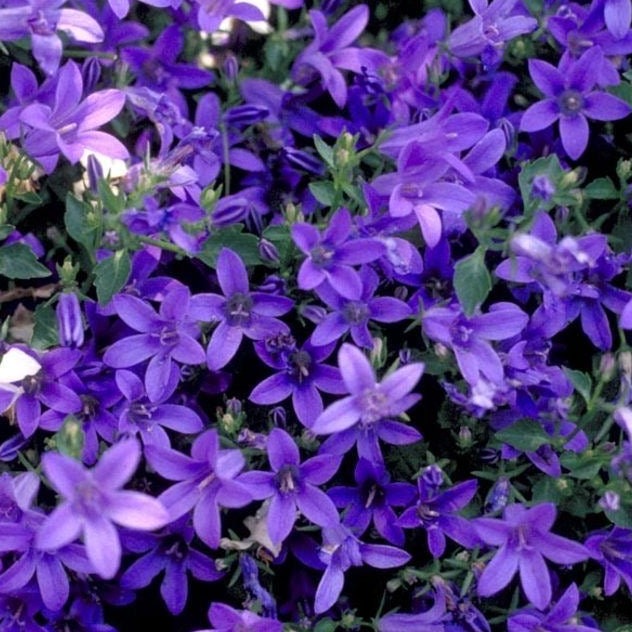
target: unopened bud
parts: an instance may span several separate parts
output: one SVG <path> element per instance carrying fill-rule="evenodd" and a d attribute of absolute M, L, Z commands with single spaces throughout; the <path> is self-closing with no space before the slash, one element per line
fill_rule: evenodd
<path fill-rule="evenodd" d="M 59 340 L 61 346 L 74 348 L 83 346 L 84 341 L 84 329 L 80 304 L 76 294 L 65 292 L 60 295 L 56 311 Z"/>

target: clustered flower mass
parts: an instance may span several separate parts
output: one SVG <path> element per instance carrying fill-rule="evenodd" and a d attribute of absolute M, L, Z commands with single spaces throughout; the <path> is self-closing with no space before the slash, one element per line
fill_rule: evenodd
<path fill-rule="evenodd" d="M 531 632 L 622 632 L 632 626 L 632 172 L 632 0 L 488 0 L 355 3 L 341 0 L 7 0 L 0 2 L 0 503 L 0 630 L 11 632 L 222 631 Z"/>

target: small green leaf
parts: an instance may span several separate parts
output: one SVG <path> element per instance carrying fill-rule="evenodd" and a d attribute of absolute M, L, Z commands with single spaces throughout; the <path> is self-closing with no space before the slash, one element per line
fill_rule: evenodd
<path fill-rule="evenodd" d="M 592 386 L 592 382 L 590 376 L 585 373 L 565 367 L 563 367 L 564 372 L 576 390 L 588 404 L 591 396 Z"/>
<path fill-rule="evenodd" d="M 10 224 L 4 224 L 0 225 L 0 240 L 4 239 L 15 230 L 15 226 L 14 226 Z"/>
<path fill-rule="evenodd" d="M 23 279 L 40 278 L 50 276 L 50 270 L 38 262 L 37 258 L 33 252 L 27 245 L 20 243 L 14 243 L 0 248 L 0 276 L 4 276 L 13 279 Z"/>
<path fill-rule="evenodd" d="M 505 443 L 519 450 L 526 452 L 533 452 L 542 446 L 551 443 L 551 437 L 547 435 L 539 423 L 533 420 L 527 419 L 523 419 L 514 423 L 510 426 L 495 433 L 495 437 L 498 441 Z"/>
<path fill-rule="evenodd" d="M 78 243 L 82 245 L 91 252 L 94 252 L 101 239 L 100 222 L 95 210 L 89 205 L 78 199 L 69 193 L 66 198 L 66 212 L 64 218 L 66 227 L 69 235 Z"/>
<path fill-rule="evenodd" d="M 599 472 L 603 466 L 608 464 L 610 460 L 607 455 L 600 454 L 593 451 L 586 451 L 588 452 L 578 454 L 573 452 L 566 452 L 560 458 L 561 464 L 569 470 L 569 476 L 579 479 L 589 480 L 594 478 Z"/>
<path fill-rule="evenodd" d="M 333 148 L 325 143 L 320 136 L 314 134 L 313 137 L 315 147 L 318 153 L 323 159 L 329 167 L 334 168 L 334 157 Z"/>
<path fill-rule="evenodd" d="M 100 304 L 106 304 L 111 300 L 112 296 L 123 288 L 129 277 L 131 269 L 131 265 L 129 255 L 126 250 L 120 250 L 115 252 L 112 256 L 99 262 L 94 269 L 95 278 L 94 282 L 97 292 L 97 296 Z"/>
<path fill-rule="evenodd" d="M 38 205 L 42 204 L 42 198 L 34 192 L 27 191 L 22 193 L 16 193 L 12 196 L 16 199 L 24 202 L 28 204 L 33 204 Z"/>
<path fill-rule="evenodd" d="M 584 188 L 584 192 L 586 196 L 592 199 L 606 200 L 611 199 L 619 199 L 619 193 L 611 179 L 607 177 L 599 178 L 593 181 Z"/>
<path fill-rule="evenodd" d="M 200 252 L 196 253 L 196 257 L 198 258 L 211 268 L 215 268 L 218 254 L 221 248 L 225 247 L 229 248 L 238 254 L 246 266 L 258 265 L 262 263 L 258 248 L 258 240 L 255 235 L 241 232 L 243 227 L 240 225 L 235 225 L 221 230 L 213 234 L 204 244 Z"/>
<path fill-rule="evenodd" d="M 472 315 L 478 306 L 482 304 L 487 297 L 492 287 L 491 277 L 485 263 L 485 251 L 480 246 L 474 253 L 462 259 L 455 264 L 454 283 L 455 291 L 466 315 Z"/>
<path fill-rule="evenodd" d="M 317 181 L 309 184 L 310 193 L 322 204 L 326 206 L 332 206 L 335 199 L 335 191 L 333 183 L 329 181 Z"/>
<path fill-rule="evenodd" d="M 36 308 L 33 316 L 34 322 L 33 334 L 30 343 L 33 348 L 44 350 L 59 344 L 59 340 L 55 310 L 52 306 L 48 306 L 39 304 Z"/>

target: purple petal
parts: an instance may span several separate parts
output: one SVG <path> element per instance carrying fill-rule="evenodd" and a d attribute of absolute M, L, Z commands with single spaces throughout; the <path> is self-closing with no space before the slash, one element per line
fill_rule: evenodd
<path fill-rule="evenodd" d="M 296 495 L 296 503 L 300 511 L 307 519 L 316 524 L 326 527 L 336 525 L 339 521 L 339 517 L 338 512 L 332 500 L 322 491 L 316 487 L 308 483 L 306 484 L 302 493 Z"/>
<path fill-rule="evenodd" d="M 225 296 L 229 297 L 237 293 L 248 294 L 249 290 L 249 284 L 247 272 L 244 264 L 239 256 L 234 252 L 227 248 L 223 248 L 218 255 L 216 269 L 218 281 Z"/>
<path fill-rule="evenodd" d="M 271 466 L 273 470 L 278 471 L 286 465 L 299 465 L 300 461 L 299 449 L 289 434 L 280 428 L 274 428 L 270 433 L 267 444 L 268 458 Z"/>
<path fill-rule="evenodd" d="M 158 573 L 162 571 L 165 565 L 165 558 L 153 552 L 151 552 L 136 560 L 123 574 L 120 579 L 120 583 L 121 587 L 128 590 L 132 590 L 146 587 Z"/>
<path fill-rule="evenodd" d="M 521 584 L 526 596 L 533 605 L 540 610 L 544 610 L 550 602 L 551 598 L 551 587 L 550 576 L 542 555 L 538 551 L 526 548 L 521 551 L 519 564 Z"/>
<path fill-rule="evenodd" d="M 296 519 L 296 506 L 293 498 L 282 494 L 276 494 L 272 497 L 268 511 L 267 522 L 270 539 L 273 544 L 279 544 L 285 540 L 291 531 Z"/>
<path fill-rule="evenodd" d="M 125 368 L 137 365 L 160 351 L 160 342 L 158 338 L 148 334 L 138 334 L 121 339 L 112 344 L 105 353 L 103 359 L 104 363 L 114 368 Z"/>
<path fill-rule="evenodd" d="M 532 79 L 542 93 L 549 97 L 554 97 L 560 94 L 564 89 L 564 78 L 559 70 L 547 62 L 537 59 L 529 59 L 528 64 L 529 72 Z"/>
<path fill-rule="evenodd" d="M 222 322 L 214 330 L 207 348 L 207 366 L 212 371 L 218 371 L 226 365 L 235 356 L 243 338 L 243 333 L 241 329 L 237 327 L 231 327 Z"/>
<path fill-rule="evenodd" d="M 565 116 L 560 117 L 560 135 L 562 140 L 562 144 L 569 157 L 575 160 L 579 158 L 587 147 L 589 136 L 589 127 L 586 119 L 581 113 L 571 117 Z"/>
<path fill-rule="evenodd" d="M 35 543 L 36 547 L 43 550 L 55 550 L 72 542 L 78 537 L 82 529 L 82 521 L 74 512 L 67 502 L 55 508 L 38 530 Z"/>
<path fill-rule="evenodd" d="M 193 523 L 195 531 L 202 541 L 212 548 L 218 548 L 221 532 L 221 520 L 218 506 L 215 497 L 212 493 L 205 493 L 200 498 L 194 509 L 193 516 Z"/>
<path fill-rule="evenodd" d="M 350 428 L 358 422 L 361 416 L 361 412 L 355 401 L 355 397 L 346 397 L 332 404 L 315 420 L 310 429 L 314 434 L 326 434 L 337 433 Z"/>
<path fill-rule="evenodd" d="M 585 97 L 583 113 L 591 119 L 602 121 L 608 121 L 617 120 L 626 117 L 632 111 L 629 105 L 625 101 L 607 93 L 593 92 Z"/>
<path fill-rule="evenodd" d="M 137 331 L 144 333 L 154 332 L 160 329 L 162 321 L 151 306 L 144 301 L 138 298 L 128 294 L 118 294 L 113 299 L 113 305 L 119 317 L 128 325 Z"/>
<path fill-rule="evenodd" d="M 520 130 L 526 132 L 535 132 L 547 128 L 551 125 L 559 118 L 560 114 L 559 107 L 553 99 L 545 99 L 530 106 L 523 114 L 520 121 Z"/>
<path fill-rule="evenodd" d="M 361 552 L 363 561 L 369 565 L 376 568 L 393 568 L 407 563 L 411 558 L 410 554 L 398 548 L 385 545 L 365 544 L 361 544 Z"/>
<path fill-rule="evenodd" d="M 607 28 L 614 37 L 619 40 L 624 38 L 629 32 L 632 19 L 632 6 L 629 0 L 606 0 L 604 7 L 604 17 Z"/>
<path fill-rule="evenodd" d="M 139 444 L 135 439 L 130 439 L 121 441 L 110 448 L 102 455 L 98 463 L 93 470 L 93 475 L 96 482 L 102 486 L 104 490 L 113 490 L 118 489 L 124 485 L 132 477 L 136 470 L 140 461 L 141 451 Z"/>
<path fill-rule="evenodd" d="M 305 385 L 301 385 L 293 391 L 292 398 L 292 402 L 294 410 L 300 422 L 305 426 L 310 427 L 323 410 L 323 405 L 321 395 L 312 383 Z"/>
<path fill-rule="evenodd" d="M 55 452 L 47 452 L 42 458 L 42 466 L 46 476 L 57 490 L 66 498 L 70 499 L 74 498 L 78 487 L 85 483 L 88 479 L 89 475 L 80 463 L 71 457 Z"/>
<path fill-rule="evenodd" d="M 514 550 L 509 548 L 507 545 L 503 545 L 485 568 L 478 581 L 478 594 L 483 597 L 494 595 L 508 585 L 518 569 L 518 565 L 519 557 Z"/>
<path fill-rule="evenodd" d="M 369 361 L 362 351 L 352 345 L 344 343 L 341 348 L 338 355 L 338 363 L 344 382 L 350 393 L 357 394 L 361 393 L 368 389 L 374 388 L 376 384 L 376 380 L 374 372 Z"/>
<path fill-rule="evenodd" d="M 335 604 L 342 590 L 344 583 L 344 572 L 340 569 L 332 565 L 327 567 L 320 581 L 316 591 L 314 609 L 317 614 L 325 612 Z"/>
<path fill-rule="evenodd" d="M 132 491 L 120 491 L 110 497 L 106 508 L 108 517 L 117 524 L 131 529 L 144 530 L 156 530 L 169 522 L 169 513 L 159 501 L 143 493 Z"/>
<path fill-rule="evenodd" d="M 285 373 L 277 373 L 265 379 L 254 388 L 249 397 L 251 401 L 257 404 L 264 405 L 273 404 L 282 401 L 291 395 L 292 391 L 292 386 Z"/>
<path fill-rule="evenodd" d="M 88 558 L 92 564 L 97 574 L 104 579 L 112 579 L 119 568 L 121 557 L 121 546 L 117 530 L 109 520 L 99 515 L 94 515 L 84 523 L 84 541 Z"/>
<path fill-rule="evenodd" d="M 69 582 L 64 568 L 59 558 L 54 555 L 43 555 L 38 564 L 36 571 L 37 581 L 44 604 L 53 611 L 58 611 L 63 607 L 67 600 L 69 595 Z"/>

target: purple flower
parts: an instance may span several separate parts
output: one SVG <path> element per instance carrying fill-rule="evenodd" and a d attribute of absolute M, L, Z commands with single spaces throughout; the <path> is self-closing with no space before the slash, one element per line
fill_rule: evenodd
<path fill-rule="evenodd" d="M 53 106 L 37 103 L 28 104 L 20 113 L 20 121 L 31 129 L 26 133 L 24 148 L 28 154 L 40 162 L 47 173 L 52 173 L 57 163 L 60 151 L 72 164 L 78 163 L 85 151 L 99 153 L 112 158 L 126 159 L 129 155 L 124 145 L 112 135 L 97 130 L 97 128 L 107 123 L 117 116 L 125 104 L 125 95 L 121 90 L 111 89 L 93 92 L 82 101 L 83 89 L 83 79 L 78 66 L 70 60 L 59 70 Z"/>
<path fill-rule="evenodd" d="M 224 575 L 216 569 L 214 561 L 210 558 L 192 547 L 194 532 L 187 519 L 180 519 L 167 527 L 160 534 L 142 534 L 142 540 L 135 536 L 133 550 L 137 553 L 144 553 L 121 575 L 120 584 L 123 589 L 135 589 L 144 588 L 160 573 L 164 570 L 164 575 L 160 588 L 161 595 L 170 613 L 176 615 L 184 610 L 188 595 L 188 571 L 198 580 L 207 582 L 219 580 Z"/>
<path fill-rule="evenodd" d="M 314 609 L 317 614 L 325 612 L 335 604 L 342 590 L 344 582 L 344 574 L 351 566 L 361 566 L 365 564 L 377 568 L 391 568 L 400 566 L 407 563 L 411 556 L 407 553 L 393 546 L 370 544 L 364 543 L 357 539 L 348 528 L 341 525 L 335 527 L 323 529 L 323 543 L 319 553 L 320 561 L 327 566 L 316 591 Z"/>
<path fill-rule="evenodd" d="M 82 347 L 84 340 L 84 328 L 80 304 L 77 295 L 73 292 L 64 292 L 59 297 L 56 312 L 59 337 L 59 342 L 61 346 L 72 347 Z"/>
<path fill-rule="evenodd" d="M 435 465 L 427 467 L 423 475 L 417 479 L 418 499 L 415 506 L 408 508 L 400 517 L 397 523 L 405 528 L 416 528 L 421 526 L 426 532 L 429 550 L 435 559 L 441 557 L 445 551 L 446 545 L 446 535 L 466 548 L 472 548 L 479 543 L 468 520 L 456 514 L 471 501 L 477 491 L 477 481 L 473 480 L 464 481 L 445 490 L 439 489 L 443 482 L 443 472 Z"/>
<path fill-rule="evenodd" d="M 446 600 L 443 592 L 437 591 L 434 594 L 434 601 L 431 607 L 424 611 L 413 614 L 409 614 L 396 612 L 391 614 L 387 614 L 378 621 L 377 628 L 378 632 L 445 632 L 445 627 L 443 623 L 446 612 Z"/>
<path fill-rule="evenodd" d="M 96 466 L 92 470 L 88 470 L 75 460 L 63 454 L 50 452 L 43 455 L 42 464 L 44 472 L 51 483 L 64 499 L 46 519 L 39 529 L 36 539 L 36 546 L 43 550 L 55 550 L 72 542 L 82 534 L 88 558 L 97 573 L 105 579 L 112 579 L 119 568 L 121 557 L 121 544 L 115 524 L 137 530 L 152 530 L 164 526 L 169 520 L 168 512 L 159 501 L 143 493 L 120 489 L 136 471 L 141 455 L 140 446 L 135 439 L 119 442 L 104 452 Z"/>
<path fill-rule="evenodd" d="M 334 350 L 334 343 L 322 346 L 315 346 L 308 341 L 298 349 L 292 336 L 281 335 L 257 344 L 256 348 L 259 355 L 268 365 L 279 371 L 261 382 L 253 389 L 249 399 L 255 403 L 266 405 L 279 403 L 291 395 L 293 408 L 299 421 L 310 428 L 323 409 L 322 398 L 319 391 L 335 394 L 346 392 L 337 368 L 322 363 Z"/>
<path fill-rule="evenodd" d="M 586 540 L 585 545 L 595 559 L 603 566 L 605 571 L 604 586 L 604 592 L 607 597 L 613 594 L 619 589 L 622 579 L 632 593 L 632 530 L 617 526 L 613 526 L 610 531 L 599 532 L 592 535 Z"/>
<path fill-rule="evenodd" d="M 528 316 L 513 303 L 501 302 L 490 306 L 488 313 L 467 317 L 453 307 L 432 307 L 425 312 L 422 321 L 422 329 L 427 336 L 453 350 L 459 368 L 466 381 L 474 387 L 482 374 L 493 383 L 501 384 L 504 376 L 502 363 L 498 354 L 493 348 L 489 341 L 509 339 L 521 332 L 528 322 Z"/>
<path fill-rule="evenodd" d="M 392 483 L 388 473 L 382 464 L 373 464 L 365 459 L 359 458 L 355 471 L 356 487 L 333 487 L 326 492 L 338 507 L 346 507 L 343 518 L 343 524 L 349 527 L 360 537 L 372 523 L 379 534 L 394 545 L 403 546 L 405 539 L 404 532 L 397 523 L 397 517 L 391 507 L 396 506 L 406 506 L 412 501 L 415 495 L 415 489 L 412 484 L 400 482 Z"/>
<path fill-rule="evenodd" d="M 548 613 L 539 612 L 529 608 L 522 610 L 510 616 L 507 622 L 509 632 L 594 632 L 597 628 L 592 625 L 583 625 L 576 613 L 580 599 L 580 593 L 575 583 L 572 583 L 556 603 L 549 609 Z"/>
<path fill-rule="evenodd" d="M 528 509 L 519 504 L 508 505 L 504 510 L 502 520 L 484 517 L 471 521 L 476 533 L 487 545 L 500 547 L 493 558 L 487 565 L 478 580 L 478 592 L 480 596 L 492 596 L 508 585 L 518 570 L 520 574 L 521 585 L 529 601 L 538 609 L 544 610 L 551 601 L 551 581 L 545 558 L 559 564 L 573 564 L 588 558 L 590 553 L 583 545 L 550 532 L 556 517 L 556 509 L 554 503 L 541 503 Z"/>
<path fill-rule="evenodd" d="M 297 510 L 314 523 L 324 527 L 333 526 L 339 522 L 339 516 L 335 506 L 328 496 L 317 487 L 328 481 L 338 470 L 340 460 L 327 455 L 316 456 L 301 464 L 298 448 L 290 436 L 283 430 L 275 427 L 270 433 L 267 444 L 267 453 L 273 472 L 251 471 L 244 474 L 240 479 L 245 483 L 255 499 L 260 500 L 270 498 L 270 502 L 267 515 L 267 527 L 272 544 L 278 545 L 286 539 L 295 524 Z"/>
<path fill-rule="evenodd" d="M 219 323 L 212 333 L 207 349 L 206 357 L 208 367 L 213 371 L 217 371 L 224 367 L 236 354 L 244 335 L 254 340 L 259 340 L 287 330 L 287 325 L 275 318 L 288 312 L 293 305 L 292 300 L 284 297 L 250 291 L 247 270 L 239 255 L 227 248 L 222 248 L 217 259 L 216 273 L 219 284 L 224 296 L 216 294 L 197 294 L 191 301 L 199 320 Z"/>
<path fill-rule="evenodd" d="M 350 332 L 353 340 L 357 346 L 372 349 L 374 344 L 368 326 L 370 320 L 385 323 L 391 323 L 403 320 L 411 315 L 412 311 L 404 302 L 392 297 L 373 297 L 379 282 L 377 274 L 368 266 L 364 266 L 359 270 L 359 275 L 362 282 L 362 292 L 358 300 L 346 299 L 335 291 L 327 284 L 322 284 L 316 289 L 316 293 L 322 301 L 334 310 L 319 323 L 312 334 L 311 341 L 314 345 L 325 345 L 341 338 L 345 333 Z"/>
<path fill-rule="evenodd" d="M 338 356 L 338 362 L 344 383 L 350 395 L 332 404 L 318 417 L 310 429 L 315 434 L 336 434 L 323 444 L 323 450 L 336 454 L 343 454 L 357 441 L 358 452 L 360 456 L 374 463 L 383 461 L 377 439 L 397 445 L 412 443 L 422 437 L 417 430 L 393 419 L 406 411 L 420 399 L 420 395 L 410 393 L 421 377 L 424 367 L 423 363 L 412 363 L 396 370 L 379 383 L 368 359 L 358 348 L 343 343 Z"/>
<path fill-rule="evenodd" d="M 151 445 L 146 447 L 146 456 L 153 468 L 163 477 L 177 482 L 158 497 L 169 511 L 171 520 L 176 520 L 193 509 L 193 525 L 199 538 L 213 549 L 219 545 L 221 530 L 220 507 L 243 507 L 253 499 L 247 487 L 236 478 L 245 465 L 244 457 L 238 449 L 221 450 L 219 446 L 219 436 L 216 430 L 208 430 L 196 438 L 191 449 L 191 457 L 186 456 L 175 450 L 166 449 Z"/>
<path fill-rule="evenodd" d="M 204 350 L 196 339 L 200 332 L 195 318 L 190 311 L 191 300 L 188 289 L 184 287 L 178 287 L 167 292 L 160 306 L 159 315 L 144 301 L 128 294 L 119 294 L 114 297 L 113 303 L 117 313 L 128 326 L 141 333 L 122 338 L 110 346 L 104 355 L 104 363 L 115 368 L 126 368 L 150 359 L 145 374 L 145 387 L 151 401 L 163 401 L 173 392 L 179 375 L 179 369 L 176 362 L 185 364 L 194 365 L 203 363 L 205 358 Z"/>
<path fill-rule="evenodd" d="M 281 622 L 265 617 L 261 617 L 248 610 L 237 610 L 225 604 L 219 603 L 212 603 L 208 613 L 209 622 L 215 627 L 207 630 L 201 630 L 198 632 L 239 632 L 243 630 L 248 630 L 248 632 L 283 632 L 284 627 Z"/>
<path fill-rule="evenodd" d="M 323 86 L 327 90 L 338 107 L 343 108 L 347 100 L 347 84 L 343 75 L 339 69 L 348 70 L 360 74 L 365 68 L 374 73 L 378 67 L 387 61 L 386 55 L 380 51 L 366 48 L 358 48 L 348 46 L 361 35 L 368 22 L 369 12 L 367 5 L 357 5 L 345 14 L 332 26 L 328 29 L 326 17 L 320 10 L 310 10 L 309 15 L 314 31 L 314 40 L 297 57 L 292 68 L 293 79 L 299 83 L 308 83 L 314 75 L 320 76 Z"/>
<path fill-rule="evenodd" d="M 545 96 L 543 100 L 530 106 L 524 113 L 521 120 L 520 129 L 527 132 L 533 132 L 547 128 L 559 119 L 562 144 L 570 158 L 577 160 L 587 147 L 589 138 L 588 118 L 601 121 L 611 121 L 626 117 L 632 110 L 629 105 L 617 97 L 594 89 L 599 80 L 598 70 L 601 65 L 603 57 L 603 50 L 597 46 L 589 49 L 576 61 L 572 61 L 568 55 L 563 56 L 558 69 L 539 59 L 529 59 L 529 72 L 535 84 Z"/>
<path fill-rule="evenodd" d="M 327 227 L 321 235 L 316 227 L 305 223 L 293 224 L 291 231 L 293 240 L 301 251 L 307 255 L 298 272 L 298 284 L 301 289 L 310 290 L 318 287 L 327 280 L 335 291 L 347 299 L 358 300 L 362 293 L 362 280 L 352 265 L 371 262 L 381 257 L 384 253 L 384 246 L 376 240 L 363 238 L 349 239 L 352 228 L 351 216 L 347 208 L 340 208 L 330 219 Z"/>
<path fill-rule="evenodd" d="M 0 40 L 11 41 L 30 35 L 34 56 L 42 69 L 48 75 L 53 75 L 58 69 L 62 54 L 62 41 L 57 34 L 57 30 L 63 31 L 76 41 L 91 43 L 97 43 L 103 40 L 104 34 L 98 22 L 82 11 L 60 7 L 65 4 L 67 0 L 29 0 L 23 5 L 15 5 L 0 9 Z"/>
<path fill-rule="evenodd" d="M 474 18 L 454 30 L 448 40 L 448 45 L 451 52 L 458 57 L 467 57 L 484 53 L 490 49 L 498 54 L 502 52 L 504 43 L 519 36 L 534 31 L 537 26 L 537 20 L 531 17 L 519 15 L 515 8 L 518 0 L 494 0 L 490 3 L 486 0 L 469 0 L 470 5 L 475 14 Z"/>

